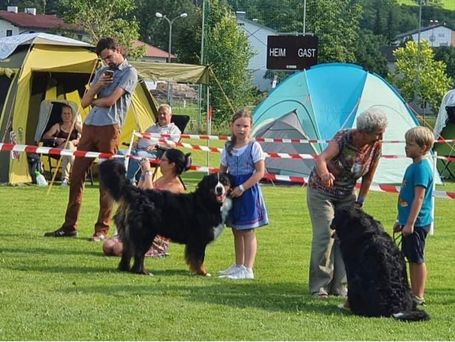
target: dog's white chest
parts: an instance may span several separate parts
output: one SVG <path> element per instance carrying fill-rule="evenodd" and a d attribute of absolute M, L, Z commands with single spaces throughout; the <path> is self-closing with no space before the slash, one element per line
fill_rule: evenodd
<path fill-rule="evenodd" d="M 222 219 L 222 221 L 218 226 L 214 227 L 214 238 L 215 240 L 220 236 L 224 229 L 226 220 L 230 210 L 231 210 L 232 206 L 232 201 L 230 198 L 226 198 L 223 204 L 220 208 L 221 215 Z"/>

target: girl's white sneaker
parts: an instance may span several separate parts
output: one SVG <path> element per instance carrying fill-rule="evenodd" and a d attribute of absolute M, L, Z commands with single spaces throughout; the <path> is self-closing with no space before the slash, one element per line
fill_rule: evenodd
<path fill-rule="evenodd" d="M 224 270 L 218 272 L 220 276 L 221 277 L 222 277 L 233 274 L 237 272 L 243 268 L 245 267 L 242 265 L 233 264 L 228 268 Z"/>
<path fill-rule="evenodd" d="M 235 280 L 248 279 L 254 279 L 254 274 L 252 270 L 248 270 L 247 268 L 243 266 L 244 267 L 237 272 L 226 276 L 226 278 Z"/>

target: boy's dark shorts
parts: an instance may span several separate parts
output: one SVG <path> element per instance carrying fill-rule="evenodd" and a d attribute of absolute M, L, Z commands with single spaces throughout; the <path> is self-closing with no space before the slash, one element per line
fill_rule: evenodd
<path fill-rule="evenodd" d="M 402 252 L 409 262 L 415 263 L 417 264 L 421 264 L 425 262 L 424 258 L 425 240 L 428 233 L 430 229 L 430 225 L 419 227 L 414 227 L 414 231 L 413 234 L 407 236 L 403 236 L 402 241 Z"/>

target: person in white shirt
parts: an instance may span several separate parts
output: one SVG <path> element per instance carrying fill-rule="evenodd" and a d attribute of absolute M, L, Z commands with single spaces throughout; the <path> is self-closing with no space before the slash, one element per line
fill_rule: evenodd
<path fill-rule="evenodd" d="M 181 131 L 175 124 L 171 122 L 172 114 L 172 108 L 167 104 L 161 104 L 158 109 L 158 121 L 146 130 L 146 133 L 155 134 L 163 134 L 170 135 L 170 137 L 165 137 L 164 139 L 157 136 L 149 138 L 141 138 L 133 147 L 131 151 L 132 158 L 130 158 L 128 165 L 127 176 L 131 183 L 135 184 L 140 175 L 140 161 L 143 157 L 151 160 L 158 159 L 163 155 L 164 151 L 170 148 L 175 148 L 176 144 L 180 139 Z"/>

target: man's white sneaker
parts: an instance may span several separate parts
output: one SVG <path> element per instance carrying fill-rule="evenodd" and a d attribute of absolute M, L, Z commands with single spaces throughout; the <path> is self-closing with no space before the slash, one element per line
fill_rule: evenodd
<path fill-rule="evenodd" d="M 218 272 L 221 278 L 222 275 L 222 277 L 233 274 L 237 272 L 241 269 L 245 267 L 242 265 L 233 264 L 228 268 L 224 270 Z"/>
<path fill-rule="evenodd" d="M 67 180 L 66 178 L 62 180 L 61 185 L 62 186 L 64 187 L 69 185 L 69 183 L 68 178 Z"/>
<path fill-rule="evenodd" d="M 254 279 L 254 274 L 252 270 L 248 270 L 246 267 L 242 267 L 244 268 L 242 269 L 237 272 L 233 274 L 227 275 L 226 278 L 235 280 L 250 279 Z"/>

